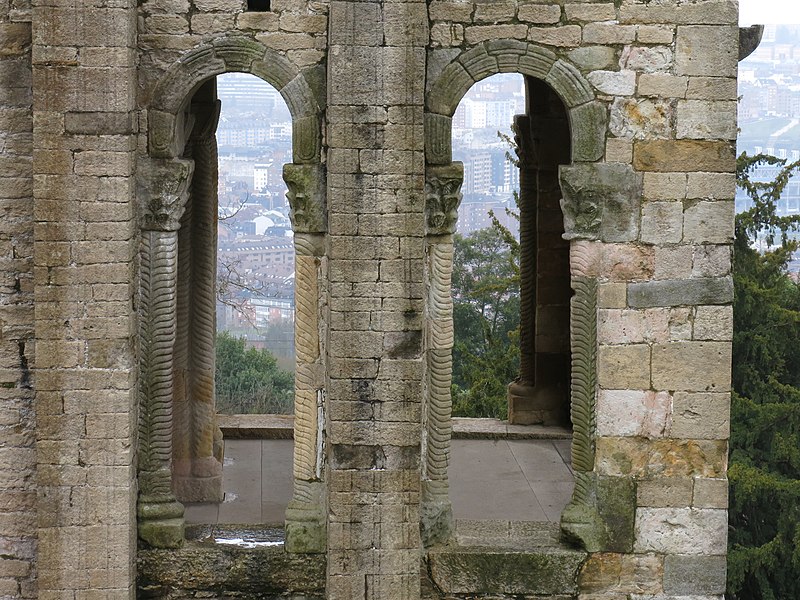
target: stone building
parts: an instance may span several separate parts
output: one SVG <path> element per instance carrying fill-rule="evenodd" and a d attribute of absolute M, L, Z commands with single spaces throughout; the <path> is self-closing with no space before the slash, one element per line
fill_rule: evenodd
<path fill-rule="evenodd" d="M 0 181 L 2 265 L 0 424 L 0 596 L 79 600 L 133 597 L 149 597 L 263 597 L 350 599 L 539 598 L 614 600 L 721 599 L 724 587 L 727 516 L 726 472 L 730 378 L 736 69 L 740 46 L 736 0 L 155 0 L 4 0 L 0 6 Z M 233 550 L 185 540 L 182 501 L 220 499 L 221 447 L 213 406 L 213 271 L 215 262 L 217 74 L 248 72 L 276 86 L 293 116 L 293 162 L 286 165 L 296 246 L 297 378 L 293 500 L 286 515 L 285 546 Z M 561 539 L 544 539 L 531 524 L 515 523 L 474 536 L 497 544 L 455 543 L 448 491 L 452 239 L 463 171 L 451 158 L 451 116 L 473 83 L 501 71 L 526 77 L 527 110 L 516 118 L 521 157 L 523 354 L 520 377 L 509 389 L 510 414 L 518 422 L 572 422 L 575 494 L 561 519 Z"/>

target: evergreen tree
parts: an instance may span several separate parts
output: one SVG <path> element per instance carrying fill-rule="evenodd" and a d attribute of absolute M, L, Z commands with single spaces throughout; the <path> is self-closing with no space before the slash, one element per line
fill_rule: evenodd
<path fill-rule="evenodd" d="M 228 414 L 292 414 L 294 406 L 294 378 L 291 373 L 278 367 L 275 357 L 268 351 L 245 347 L 245 338 L 235 338 L 227 332 L 218 332 L 216 339 L 216 363 L 215 386 L 217 412 Z"/>
<path fill-rule="evenodd" d="M 797 244 L 789 239 L 790 230 L 797 228 L 800 217 L 777 216 L 776 204 L 791 175 L 800 165 L 761 155 L 753 157 L 741 155 L 737 170 L 738 183 L 747 193 L 753 204 L 751 209 L 737 216 L 733 266 L 735 287 L 731 432 L 730 479 L 730 521 L 728 585 L 727 597 L 731 600 L 780 600 L 800 597 L 800 351 L 800 287 L 786 272 L 787 263 Z M 763 163 L 779 168 L 776 180 L 768 183 L 750 181 L 750 173 Z M 759 252 L 753 248 L 756 242 L 767 245 L 768 251 Z"/>
<path fill-rule="evenodd" d="M 497 222 L 494 226 L 475 231 L 465 237 L 454 235 L 454 266 L 452 284 L 454 304 L 454 322 L 455 340 L 453 352 L 453 414 L 457 416 L 507 418 L 506 386 L 517 376 L 519 361 L 519 298 L 518 247 L 512 237 L 513 244 L 509 244 L 502 227 Z"/>

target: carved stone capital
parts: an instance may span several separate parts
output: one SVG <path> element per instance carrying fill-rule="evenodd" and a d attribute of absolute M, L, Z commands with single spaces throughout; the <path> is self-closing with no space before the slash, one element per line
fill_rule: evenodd
<path fill-rule="evenodd" d="M 742 61 L 753 53 L 761 43 L 764 31 L 764 25 L 755 24 L 749 27 L 739 27 L 739 45 L 738 60 Z"/>
<path fill-rule="evenodd" d="M 290 205 L 290 216 L 295 233 L 325 233 L 327 228 L 325 198 L 325 178 L 322 166 L 318 164 L 298 164 L 290 163 L 283 166 L 283 177 L 288 187 L 287 199 Z"/>
<path fill-rule="evenodd" d="M 179 229 L 181 219 L 189 193 L 190 184 L 194 169 L 194 161 L 185 159 L 174 159 L 161 161 L 152 160 L 139 166 L 137 178 L 137 197 L 140 203 L 141 225 L 143 230 L 158 231 L 175 231 Z"/>
<path fill-rule="evenodd" d="M 564 239 L 585 239 L 615 242 L 633 241 L 638 238 L 640 223 L 640 212 L 643 176 L 635 172 L 630 165 L 611 163 L 591 163 L 559 167 L 559 174 L 563 197 L 561 203 L 564 220 Z"/>
<path fill-rule="evenodd" d="M 426 235 L 449 235 L 455 232 L 459 206 L 462 198 L 461 187 L 463 180 L 464 171 L 462 162 L 453 162 L 448 165 L 436 166 L 429 165 L 426 170 L 425 193 L 425 213 Z"/>

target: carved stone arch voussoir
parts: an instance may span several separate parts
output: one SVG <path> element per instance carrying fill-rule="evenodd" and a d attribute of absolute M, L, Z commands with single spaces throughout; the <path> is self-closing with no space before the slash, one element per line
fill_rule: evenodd
<path fill-rule="evenodd" d="M 152 95 L 153 100 L 148 110 L 148 149 L 151 157 L 170 158 L 178 156 L 182 152 L 183 131 L 186 127 L 183 116 L 183 109 L 196 90 L 208 79 L 227 72 L 241 72 L 253 74 L 275 87 L 285 100 L 293 119 L 293 137 L 294 161 L 301 163 L 319 162 L 321 138 L 321 110 L 319 102 L 305 74 L 280 53 L 249 37 L 240 34 L 221 37 L 192 49 L 169 68 L 158 83 Z"/>
<path fill-rule="evenodd" d="M 429 164 L 450 164 L 452 155 L 451 140 L 452 116 L 466 93 L 476 82 L 498 73 L 518 73 L 545 81 L 562 100 L 569 113 L 572 142 L 572 162 L 595 162 L 603 157 L 608 118 L 607 107 L 596 99 L 592 86 L 575 66 L 548 49 L 518 40 L 498 39 L 483 42 L 460 54 L 442 69 L 441 73 L 431 86 L 426 98 L 426 159 Z"/>

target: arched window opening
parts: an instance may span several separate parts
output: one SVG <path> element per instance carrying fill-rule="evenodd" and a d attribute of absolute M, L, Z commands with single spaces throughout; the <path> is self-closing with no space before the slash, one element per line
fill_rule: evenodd
<path fill-rule="evenodd" d="M 449 474 L 451 506 L 455 520 L 491 520 L 558 521 L 575 485 L 570 467 L 570 427 L 569 404 L 570 364 L 569 305 L 570 301 L 569 242 L 565 239 L 558 171 L 560 165 L 570 164 L 570 127 L 566 108 L 555 92 L 541 79 L 513 74 L 501 74 L 479 81 L 466 95 L 454 114 L 452 128 L 453 158 L 464 163 L 463 199 L 458 212 L 457 234 L 454 238 L 453 293 L 454 339 L 453 362 L 453 430 Z M 500 484 L 487 485 L 486 472 L 494 473 Z"/>
<path fill-rule="evenodd" d="M 277 90 L 252 74 L 226 73 L 204 83 L 191 99 L 188 121 L 194 123 L 183 155 L 196 163 L 191 191 L 179 230 L 177 326 L 175 350 L 175 390 L 174 483 L 178 499 L 186 504 L 186 523 L 282 523 L 292 492 L 292 464 L 291 415 L 294 410 L 294 247 L 282 165 L 292 162 L 292 122 L 290 112 Z M 261 439 L 278 435 L 284 439 Z"/>

